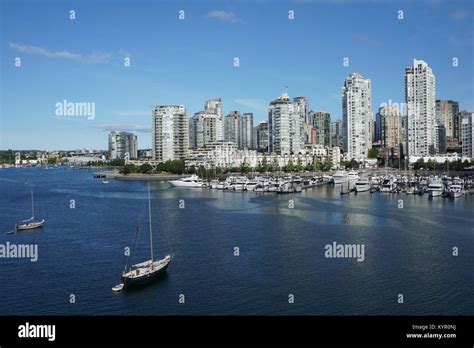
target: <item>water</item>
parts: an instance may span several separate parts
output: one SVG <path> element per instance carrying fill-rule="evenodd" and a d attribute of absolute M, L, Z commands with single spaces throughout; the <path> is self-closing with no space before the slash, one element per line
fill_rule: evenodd
<path fill-rule="evenodd" d="M 0 170 L 0 243 L 38 244 L 39 258 L 36 263 L 26 259 L 0 259 L 0 315 L 95 315 L 156 315 L 309 314 L 318 315 L 385 314 L 417 314 L 474 315 L 474 196 L 466 196 L 456 200 L 419 196 L 363 193 L 358 195 L 341 196 L 330 185 L 312 189 L 297 195 L 283 195 L 172 188 L 166 183 L 152 183 L 152 212 L 156 255 L 160 257 L 173 252 L 174 257 L 166 278 L 138 291 L 113 293 L 110 288 L 118 283 L 125 264 L 124 248 L 132 244 L 135 224 L 141 224 L 134 261 L 142 261 L 149 257 L 146 182 L 113 181 L 104 186 L 86 170 L 77 170 L 24 168 Z M 365 244 L 365 262 L 353 259 L 329 259 L 324 257 L 324 246 L 333 242 Z M 30 217 L 30 187 L 35 191 L 36 216 L 47 220 L 42 231 L 5 235 L 17 222 Z M 397 294 L 404 294 L 404 304 L 397 304 Z M 459 257 L 452 256 L 453 246 L 459 247 Z M 295 296 L 294 304 L 287 303 L 289 293 Z M 185 304 L 177 302 L 181 293 L 185 296 Z M 234 256 L 234 247 L 240 248 L 240 256 Z M 289 208 L 289 199 L 294 200 L 294 209 Z M 403 199 L 403 209 L 398 209 L 399 199 Z M 75 209 L 70 208 L 70 200 L 75 200 Z M 185 209 L 178 208 L 182 198 Z M 76 303 L 70 303 L 72 293 Z"/>

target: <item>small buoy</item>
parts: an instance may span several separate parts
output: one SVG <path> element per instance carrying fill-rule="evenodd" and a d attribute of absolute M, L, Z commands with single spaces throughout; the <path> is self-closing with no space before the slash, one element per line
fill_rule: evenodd
<path fill-rule="evenodd" d="M 121 291 L 123 289 L 124 285 L 122 282 L 121 284 L 119 284 L 113 287 L 112 290 L 112 291 L 117 292 Z"/>

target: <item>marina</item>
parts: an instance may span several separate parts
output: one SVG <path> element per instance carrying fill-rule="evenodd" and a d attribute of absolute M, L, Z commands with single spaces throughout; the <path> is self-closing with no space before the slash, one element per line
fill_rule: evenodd
<path fill-rule="evenodd" d="M 463 179 L 458 176 L 439 175 L 415 175 L 389 174 L 381 176 L 367 173 L 359 173 L 355 171 L 338 170 L 332 175 L 308 176 L 304 178 L 298 175 L 294 176 L 289 174 L 283 175 L 255 176 L 251 177 L 243 176 L 228 176 L 224 179 L 202 180 L 196 175 L 168 181 L 172 187 L 181 188 L 202 188 L 243 192 L 243 191 L 256 192 L 291 193 L 299 193 L 306 189 L 328 184 L 333 185 L 343 194 L 368 192 L 373 193 L 377 192 L 395 194 L 413 194 L 422 195 L 427 194 L 430 198 L 439 197 L 446 197 L 457 198 L 469 194 L 474 194 L 474 175 Z"/>

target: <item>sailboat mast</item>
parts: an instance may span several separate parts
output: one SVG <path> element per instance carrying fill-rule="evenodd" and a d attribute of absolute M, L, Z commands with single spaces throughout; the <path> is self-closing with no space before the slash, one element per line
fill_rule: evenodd
<path fill-rule="evenodd" d="M 34 205 L 33 194 L 33 190 L 31 190 L 31 194 L 32 210 L 32 217 L 34 220 Z"/>
<path fill-rule="evenodd" d="M 152 230 L 151 211 L 151 204 L 150 189 L 150 185 L 148 182 L 148 199 L 149 217 L 149 224 L 150 240 L 151 258 L 152 263 L 153 261 L 153 247 Z"/>

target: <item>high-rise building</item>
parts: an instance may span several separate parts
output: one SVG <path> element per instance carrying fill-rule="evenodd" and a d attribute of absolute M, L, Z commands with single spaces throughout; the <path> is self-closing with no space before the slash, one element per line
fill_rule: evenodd
<path fill-rule="evenodd" d="M 154 107 L 152 118 L 152 156 L 154 160 L 163 161 L 172 160 L 185 157 L 189 147 L 189 120 L 186 114 L 185 106 L 181 105 L 162 105 Z"/>
<path fill-rule="evenodd" d="M 305 144 L 314 145 L 318 144 L 317 143 L 317 129 L 310 124 L 306 124 L 305 122 L 304 126 L 305 132 Z"/>
<path fill-rule="evenodd" d="M 374 128 L 374 133 L 373 135 L 374 141 L 379 143 L 382 147 L 384 142 L 385 136 L 385 117 L 380 111 L 380 107 L 379 110 L 376 114 Z"/>
<path fill-rule="evenodd" d="M 322 111 L 316 112 L 310 111 L 310 117 L 313 121 L 312 125 L 315 127 L 317 135 L 317 144 L 325 146 L 330 146 L 331 142 L 331 120 L 330 113 L 326 111 Z"/>
<path fill-rule="evenodd" d="M 306 136 L 305 131 L 304 124 L 309 122 L 308 121 L 309 114 L 308 111 L 308 98 L 304 96 L 299 96 L 301 97 L 297 97 L 293 98 L 294 107 L 295 113 L 299 115 L 300 119 L 300 139 L 301 145 L 305 143 Z"/>
<path fill-rule="evenodd" d="M 207 144 L 213 142 L 223 140 L 222 113 L 222 105 L 221 98 L 215 98 L 205 102 L 204 111 L 195 113 L 191 119 L 189 129 L 191 144 L 191 148 L 198 148 L 203 147 Z"/>
<path fill-rule="evenodd" d="M 436 100 L 436 119 L 440 124 L 444 125 L 446 131 L 446 135 L 449 140 L 459 139 L 460 135 L 459 109 L 459 105 L 457 101 L 449 100 Z"/>
<path fill-rule="evenodd" d="M 255 128 L 256 128 L 255 135 L 256 133 L 256 146 L 255 146 L 257 150 L 266 151 L 268 151 L 269 137 L 268 127 L 268 123 L 267 121 L 263 121 L 258 124 Z"/>
<path fill-rule="evenodd" d="M 222 122 L 220 117 L 216 114 L 212 114 L 202 111 L 194 114 L 191 120 L 191 130 L 192 134 L 190 137 L 193 142 L 191 145 L 192 148 L 199 148 L 203 147 L 207 144 L 216 141 L 223 140 L 222 133 Z"/>
<path fill-rule="evenodd" d="M 241 116 L 239 111 L 231 111 L 224 119 L 224 140 L 233 142 L 237 144 L 239 144 L 240 139 L 240 128 Z"/>
<path fill-rule="evenodd" d="M 407 148 L 408 156 L 427 156 L 435 153 L 435 121 L 436 117 L 435 106 L 435 77 L 431 69 L 425 61 L 421 60 L 413 59 L 413 65 L 405 69 L 405 99 L 407 107 L 407 123 L 408 128 L 407 143 Z"/>
<path fill-rule="evenodd" d="M 346 79 L 342 90 L 343 94 L 342 100 L 343 118 L 343 146 L 344 150 L 347 154 L 347 158 L 359 161 L 364 160 L 368 158 L 368 153 L 372 146 L 372 139 L 371 130 L 372 126 L 371 95 L 371 80 L 365 78 L 361 75 L 357 73 L 352 73 Z"/>
<path fill-rule="evenodd" d="M 301 117 L 295 110 L 295 103 L 289 99 L 287 92 L 285 93 L 270 103 L 268 114 L 269 148 L 269 152 L 275 152 L 282 154 L 298 153 L 303 147 L 301 132 L 304 128 L 301 124 Z"/>
<path fill-rule="evenodd" d="M 205 102 L 205 105 L 204 110 L 206 113 L 218 115 L 221 119 L 222 117 L 222 103 L 221 98 L 215 98 Z"/>
<path fill-rule="evenodd" d="M 446 146 L 447 148 L 446 139 L 446 131 L 445 127 L 442 123 L 437 120 L 435 122 L 435 153 L 446 153 Z"/>
<path fill-rule="evenodd" d="M 135 159 L 138 157 L 137 136 L 131 133 L 125 132 L 119 132 L 113 131 L 109 133 L 108 140 L 108 145 L 109 159 L 126 159 L 128 156 L 128 159 Z"/>
<path fill-rule="evenodd" d="M 399 147 L 402 142 L 402 126 L 400 112 L 398 106 L 394 105 L 386 105 L 379 108 L 376 116 L 375 137 L 376 141 L 380 141 L 381 146 L 387 148 L 394 149 Z"/>
<path fill-rule="evenodd" d="M 343 139 L 342 124 L 342 120 L 339 119 L 331 123 L 331 146 L 333 147 L 337 146 L 338 147 L 343 148 Z"/>
<path fill-rule="evenodd" d="M 252 149 L 253 147 L 252 143 L 253 135 L 253 113 L 244 113 L 240 118 L 240 133 L 239 140 L 238 145 L 239 143 L 239 149 Z"/>
<path fill-rule="evenodd" d="M 242 116 L 239 111 L 231 111 L 224 119 L 224 140 L 229 141 L 235 142 L 238 146 L 239 149 L 249 149 L 253 148 L 253 113 L 244 113 Z"/>
<path fill-rule="evenodd" d="M 462 151 L 462 157 L 468 158 L 470 159 L 474 159 L 474 112 L 461 111 L 461 129 Z"/>

